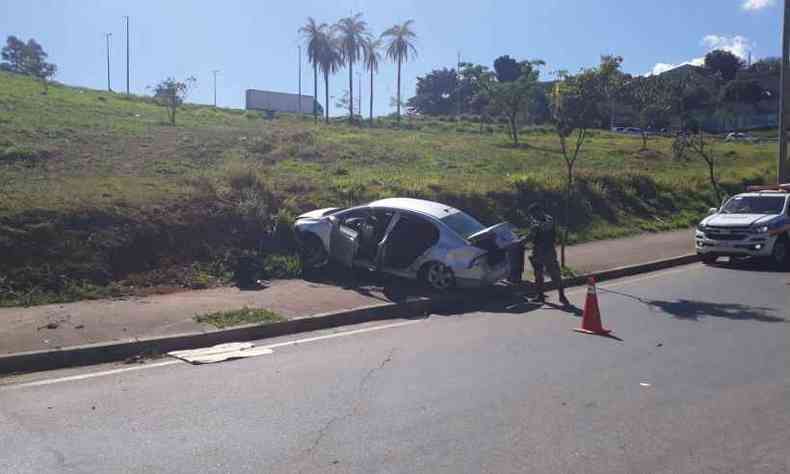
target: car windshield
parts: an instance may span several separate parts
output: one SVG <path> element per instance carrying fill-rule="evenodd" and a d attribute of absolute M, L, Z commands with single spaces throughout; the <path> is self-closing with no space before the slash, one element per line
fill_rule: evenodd
<path fill-rule="evenodd" d="M 781 213 L 785 202 L 785 197 L 781 196 L 736 196 L 728 201 L 722 209 L 722 212 L 728 214 L 761 214 L 772 215 Z"/>
<path fill-rule="evenodd" d="M 460 211 L 446 216 L 440 219 L 441 221 L 465 239 L 474 234 L 486 228 L 485 226 L 475 219 L 467 214 Z"/>

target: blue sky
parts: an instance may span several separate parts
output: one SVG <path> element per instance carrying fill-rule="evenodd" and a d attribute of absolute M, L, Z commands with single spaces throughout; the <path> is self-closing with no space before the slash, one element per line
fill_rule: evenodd
<path fill-rule="evenodd" d="M 307 1 L 186 0 L 0 0 L 0 35 L 37 39 L 60 69 L 56 79 L 64 83 L 95 88 L 106 88 L 105 32 L 111 32 L 111 79 L 114 90 L 125 90 L 125 37 L 122 16 L 131 16 L 131 88 L 134 93 L 146 93 L 146 87 L 167 76 L 184 77 L 193 75 L 199 79 L 189 101 L 211 104 L 213 87 L 211 71 L 218 68 L 218 103 L 224 106 L 243 107 L 245 88 L 297 92 L 297 30 L 309 15 L 329 23 L 352 12 L 362 12 L 373 31 L 378 33 L 396 23 L 412 18 L 417 32 L 419 56 L 404 67 L 404 98 L 413 94 L 415 77 L 438 67 L 454 67 L 459 49 L 463 60 L 491 66 L 494 58 L 505 53 L 520 59 L 539 58 L 549 63 L 545 71 L 563 69 L 572 71 L 595 64 L 602 52 L 623 55 L 625 71 L 641 74 L 700 59 L 710 48 L 723 47 L 744 56 L 751 49 L 755 58 L 780 55 L 781 0 L 490 0 L 486 1 L 406 0 L 391 2 L 364 0 Z M 376 77 L 374 108 L 376 115 L 389 112 L 390 97 L 395 95 L 395 66 L 386 63 Z M 348 86 L 348 71 L 342 71 L 330 80 L 330 94 L 339 97 Z M 303 92 L 312 94 L 312 73 L 305 59 L 302 82 Z M 363 110 L 368 111 L 368 81 L 363 79 Z"/>

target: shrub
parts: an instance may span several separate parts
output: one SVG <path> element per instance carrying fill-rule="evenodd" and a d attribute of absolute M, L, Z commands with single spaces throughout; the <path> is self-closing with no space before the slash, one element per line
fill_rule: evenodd
<path fill-rule="evenodd" d="M 273 254 L 264 256 L 262 268 L 262 273 L 265 278 L 283 279 L 296 278 L 301 277 L 301 263 L 298 255 L 282 254 Z"/>

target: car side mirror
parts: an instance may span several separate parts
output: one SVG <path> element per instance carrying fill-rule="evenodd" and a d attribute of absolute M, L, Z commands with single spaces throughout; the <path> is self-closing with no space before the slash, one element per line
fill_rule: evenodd
<path fill-rule="evenodd" d="M 709 215 L 716 214 L 718 212 L 718 208 L 717 208 L 713 207 L 715 208 L 710 208 L 708 212 Z"/>

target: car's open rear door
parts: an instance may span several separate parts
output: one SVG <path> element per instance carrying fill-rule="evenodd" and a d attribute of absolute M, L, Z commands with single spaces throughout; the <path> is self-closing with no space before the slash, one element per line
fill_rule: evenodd
<path fill-rule="evenodd" d="M 336 220 L 333 219 L 333 225 L 330 237 L 330 247 L 329 251 L 332 258 L 347 267 L 352 267 L 353 260 L 357 253 L 359 245 L 359 234 L 354 230 L 341 224 Z"/>

